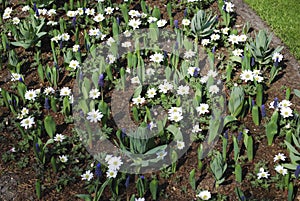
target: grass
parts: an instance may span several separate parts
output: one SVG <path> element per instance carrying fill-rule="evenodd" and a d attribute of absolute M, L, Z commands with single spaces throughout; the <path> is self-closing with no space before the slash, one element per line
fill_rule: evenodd
<path fill-rule="evenodd" d="M 291 52 L 296 58 L 300 62 L 300 18 L 299 14 L 300 0 L 283 0 L 285 1 L 279 0 L 245 0 L 245 2 L 251 6 L 272 29 L 277 36 L 281 38 L 284 43 L 288 46 Z"/>

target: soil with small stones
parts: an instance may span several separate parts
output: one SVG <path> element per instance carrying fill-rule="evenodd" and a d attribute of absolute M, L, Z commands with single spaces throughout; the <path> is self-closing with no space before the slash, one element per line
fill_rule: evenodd
<path fill-rule="evenodd" d="M 20 170 L 14 162 L 4 163 L 0 161 L 0 201 L 13 200 L 37 200 L 35 193 L 36 170 L 34 166 L 35 162 L 34 155 L 28 156 L 30 165 Z M 209 163 L 208 159 L 203 159 L 203 167 L 201 171 L 196 171 L 198 189 L 203 189 L 210 190 L 214 196 L 218 193 L 228 196 L 227 200 L 237 200 L 236 196 L 234 191 L 235 187 L 240 187 L 244 192 L 248 200 L 286 200 L 287 192 L 278 191 L 274 186 L 271 186 L 269 192 L 261 188 L 253 188 L 249 182 L 244 179 L 242 183 L 237 183 L 233 173 L 233 169 L 229 167 L 225 175 L 227 181 L 217 189 L 214 188 L 214 178 L 209 170 Z M 168 178 L 164 178 L 161 174 L 156 175 L 159 180 L 159 189 L 161 193 L 159 200 L 164 201 L 175 200 L 180 201 L 195 200 L 195 192 L 189 187 L 189 172 L 198 166 L 197 151 L 198 143 L 193 143 L 188 152 L 178 161 L 177 172 Z M 267 146 L 266 138 L 262 137 L 264 134 L 264 128 L 253 125 L 250 114 L 248 115 L 243 122 L 255 140 L 255 156 L 253 162 L 245 162 L 242 166 L 244 175 L 254 172 L 254 164 L 260 161 L 265 160 L 269 162 L 268 167 L 274 167 L 273 159 L 274 155 L 280 152 L 287 154 L 286 150 L 281 147 L 282 139 L 276 138 L 272 146 Z M 299 89 L 299 71 L 300 67 L 295 58 L 289 53 L 288 48 L 274 35 L 272 46 L 284 45 L 285 47 L 283 51 L 285 61 L 285 65 L 279 79 L 271 85 L 267 92 L 268 98 L 266 105 L 276 97 L 280 100 L 284 99 L 285 93 L 282 87 L 285 86 Z M 42 200 L 80 200 L 75 198 L 75 194 L 88 193 L 84 188 L 84 183 L 79 180 L 69 184 L 59 192 L 55 189 L 55 182 L 57 179 L 52 175 L 46 175 L 54 180 L 44 183 L 45 188 Z M 240 29 L 245 22 L 249 22 L 254 29 L 252 33 L 260 29 L 270 30 L 262 20 L 241 0 L 231 0 L 235 5 L 237 16 L 235 28 Z M 3 126 L 0 137 L 0 149 L 2 153 L 8 152 L 12 147 L 16 146 L 15 138 L 18 137 L 18 131 L 11 127 L 11 115 L 6 108 L 0 108 L 0 119 Z M 36 80 L 39 80 L 35 70 L 25 72 L 25 84 L 34 88 L 39 88 L 48 84 L 46 83 L 41 84 Z M 55 118 L 60 132 L 66 135 L 72 135 L 72 127 L 64 123 L 64 119 L 63 115 L 52 114 Z M 10 72 L 6 69 L 0 70 L 0 87 L 4 89 L 10 89 Z M 149 6 L 158 6 L 163 14 L 163 18 L 167 19 L 166 6 L 167 1 L 163 0 L 158 5 L 156 1 L 146 1 Z M 121 192 L 122 196 L 122 200 L 126 200 L 127 195 L 136 194 L 135 183 L 131 182 L 126 192 Z M 296 97 L 292 97 L 293 109 L 300 111 L 300 99 Z M 174 18 L 180 21 L 183 17 L 183 10 L 177 10 L 174 14 Z M 28 58 L 28 62 L 32 60 L 32 55 L 26 54 L 20 50 L 20 56 Z M 107 189 L 104 194 L 102 201 L 109 200 L 110 194 Z M 65 81 L 59 86 L 72 86 L 72 82 Z M 232 155 L 232 144 L 228 144 L 228 155 Z M 146 200 L 151 200 L 151 195 L 149 193 L 145 196 Z M 17 155 L 20 159 L 26 153 L 18 153 Z M 300 200 L 300 193 L 297 192 L 296 200 Z M 43 57 L 48 58 L 52 57 L 45 53 Z M 271 176 L 275 174 L 274 170 L 270 169 Z M 230 132 L 229 139 L 236 134 Z M 269 117 L 272 111 L 267 111 Z M 217 149 L 222 148 L 218 144 Z M 295 186 L 299 189 L 299 183 Z M 212 7 L 216 8 L 216 4 Z"/>

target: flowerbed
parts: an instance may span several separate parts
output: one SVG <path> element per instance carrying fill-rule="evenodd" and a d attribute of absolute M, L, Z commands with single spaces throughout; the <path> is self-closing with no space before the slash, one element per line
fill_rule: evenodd
<path fill-rule="evenodd" d="M 226 1 L 178 1 L 156 3 L 149 1 L 103 1 L 93 2 L 71 0 L 65 3 L 53 1 L 26 2 L 26 4 L 10 4 L 5 1 L 1 2 L 1 69 L 5 82 L 1 83 L 0 105 L 2 109 L 1 140 L 2 160 L 1 177 L 11 171 L 15 172 L 22 184 L 27 179 L 29 185 L 25 187 L 19 186 L 17 191 L 12 197 L 23 199 L 17 192 L 28 191 L 25 197 L 29 200 L 188 200 L 294 200 L 298 193 L 300 166 L 300 123 L 294 100 L 300 96 L 300 91 L 289 86 L 283 87 L 284 96 L 277 97 L 267 92 L 279 78 L 284 65 L 282 47 L 271 48 L 271 36 L 262 30 L 253 34 L 248 22 L 238 28 L 235 24 L 239 19 L 234 12 L 234 5 Z M 11 199 L 5 191 L 2 199 Z M 25 171 L 29 176 L 17 173 Z"/>

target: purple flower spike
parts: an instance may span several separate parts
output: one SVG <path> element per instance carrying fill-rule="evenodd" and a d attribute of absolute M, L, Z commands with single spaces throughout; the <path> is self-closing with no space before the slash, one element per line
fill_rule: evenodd
<path fill-rule="evenodd" d="M 45 102 L 44 106 L 46 110 L 49 110 L 50 109 L 49 100 L 46 96 L 45 101 Z"/>
<path fill-rule="evenodd" d="M 104 85 L 104 74 L 100 74 L 99 78 L 98 79 L 98 85 L 101 87 L 105 86 Z"/>
<path fill-rule="evenodd" d="M 261 113 L 262 117 L 266 117 L 266 111 L 264 103 L 261 107 Z"/>
<path fill-rule="evenodd" d="M 102 176 L 101 165 L 101 163 L 98 163 L 96 167 L 95 173 L 98 178 Z"/>
<path fill-rule="evenodd" d="M 175 28 L 179 28 L 178 21 L 179 20 L 174 20 L 174 24 Z"/>
<path fill-rule="evenodd" d="M 125 187 L 128 188 L 129 187 L 130 177 L 131 176 L 127 176 L 125 183 Z"/>
<path fill-rule="evenodd" d="M 241 141 L 243 136 L 243 132 L 239 132 L 237 139 L 239 141 Z"/>
<path fill-rule="evenodd" d="M 295 177 L 298 179 L 300 172 L 300 165 L 298 165 L 295 172 Z"/>

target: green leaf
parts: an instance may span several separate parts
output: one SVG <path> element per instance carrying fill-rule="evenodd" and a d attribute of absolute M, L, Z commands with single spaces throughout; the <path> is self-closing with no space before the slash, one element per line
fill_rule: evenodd
<path fill-rule="evenodd" d="M 189 177 L 189 182 L 193 190 L 196 190 L 196 186 L 195 173 L 195 169 L 194 169 L 190 172 Z"/>
<path fill-rule="evenodd" d="M 54 138 L 53 137 L 56 131 L 56 124 L 53 118 L 51 117 L 53 116 L 49 116 L 49 115 L 45 117 L 44 122 L 44 126 L 46 131 L 50 138 Z"/>
<path fill-rule="evenodd" d="M 300 98 L 300 90 L 294 89 L 294 94 L 298 97 Z"/>
<path fill-rule="evenodd" d="M 152 197 L 153 200 L 156 200 L 157 198 L 158 183 L 159 182 L 155 179 L 153 179 L 150 183 L 150 190 Z"/>

